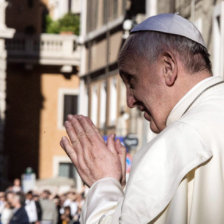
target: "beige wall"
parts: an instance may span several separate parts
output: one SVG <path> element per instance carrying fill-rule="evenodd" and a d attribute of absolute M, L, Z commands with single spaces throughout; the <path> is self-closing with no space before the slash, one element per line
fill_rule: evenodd
<path fill-rule="evenodd" d="M 110 43 L 110 47 L 109 62 L 111 63 L 115 63 L 117 61 L 119 52 L 121 47 L 122 37 L 123 32 L 121 31 L 120 31 L 116 33 L 112 35 L 111 34 Z"/>
<path fill-rule="evenodd" d="M 60 130 L 58 127 L 58 115 L 59 117 L 58 111 L 59 89 L 62 88 L 77 89 L 79 84 L 79 80 L 77 76 L 74 76 L 70 79 L 65 79 L 63 75 L 57 74 L 42 74 L 41 79 L 42 86 L 41 91 L 44 98 L 43 107 L 40 114 L 40 133 L 39 170 L 39 174 L 40 178 L 49 178 L 53 176 L 53 156 L 61 156 L 65 155 L 64 151 L 60 147 L 59 143 L 62 136 L 66 135 L 65 130 Z"/>
<path fill-rule="evenodd" d="M 107 48 L 106 44 L 106 40 L 104 38 L 104 40 L 97 42 L 92 46 L 91 53 L 91 70 L 93 71 L 98 69 L 106 65 L 106 52 Z"/>
<path fill-rule="evenodd" d="M 92 46 L 90 48 L 86 48 L 86 72 L 92 72 L 98 69 L 104 68 L 106 66 L 107 60 L 107 40 L 106 38 L 101 40 L 93 42 Z M 109 59 L 109 63 L 115 63 L 117 60 L 121 45 L 122 39 L 122 31 L 117 32 L 112 34 L 111 35 L 109 39 L 109 53 L 108 51 Z M 90 64 L 90 71 L 88 70 L 89 60 L 89 52 L 91 55 Z"/>

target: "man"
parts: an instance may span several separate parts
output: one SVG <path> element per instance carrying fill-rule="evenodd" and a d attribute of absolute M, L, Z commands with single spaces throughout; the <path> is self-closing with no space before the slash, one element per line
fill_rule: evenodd
<path fill-rule="evenodd" d="M 5 193 L 1 191 L 0 192 L 0 224 L 3 224 L 1 222 L 1 218 L 2 212 L 5 206 L 5 202 L 6 204 L 5 199 Z"/>
<path fill-rule="evenodd" d="M 50 196 L 51 194 L 49 190 L 44 190 L 41 195 L 42 197 L 40 201 L 40 204 L 42 212 L 41 224 L 56 224 L 58 219 L 58 217 L 56 205 L 53 200 L 50 199 Z"/>
<path fill-rule="evenodd" d="M 12 191 L 16 193 L 19 192 L 21 192 L 22 188 L 21 190 L 21 183 L 20 179 L 17 178 L 15 179 L 14 180 L 12 188 Z"/>
<path fill-rule="evenodd" d="M 29 224 L 29 221 L 28 216 L 25 209 L 24 204 L 25 206 L 25 196 L 20 192 L 16 192 L 13 197 L 12 204 L 12 205 L 14 208 L 14 210 L 12 218 L 10 220 L 9 224 Z"/>
<path fill-rule="evenodd" d="M 4 224 L 8 224 L 13 214 L 13 206 L 14 192 L 7 190 L 5 193 L 5 202 L 1 217 L 1 223 Z"/>
<path fill-rule="evenodd" d="M 145 145 L 135 156 L 132 169 L 124 192 L 120 183 L 124 175 L 122 158 L 123 152 L 119 143 L 112 140 L 114 136 L 110 136 L 107 145 L 103 143 L 97 131 L 89 119 L 82 116 L 69 116 L 66 124 L 66 129 L 71 142 L 64 136 L 61 141 L 61 145 L 72 160 L 85 183 L 91 187 L 82 213 L 82 223 L 143 224 L 147 223 L 172 224 L 224 224 L 224 173 L 224 140 L 223 136 L 224 120 L 224 85 L 222 79 L 218 77 L 212 77 L 211 66 L 208 53 L 200 33 L 191 23 L 178 15 L 168 14 L 163 14 L 149 18 L 142 23 L 133 28 L 129 37 L 121 50 L 118 62 L 120 74 L 126 86 L 127 92 L 127 103 L 130 108 L 137 107 L 144 112 L 145 119 L 149 121 L 151 130 L 158 134 L 153 140 Z"/>
<path fill-rule="evenodd" d="M 71 191 L 67 193 L 67 199 L 64 201 L 63 206 L 64 207 L 65 207 L 69 206 L 70 208 L 71 214 L 73 217 L 76 213 L 78 209 L 78 205 L 76 201 L 77 200 L 77 196 L 76 192 L 72 191 Z"/>
<path fill-rule="evenodd" d="M 36 204 L 34 200 L 33 199 L 33 193 L 32 191 L 28 191 L 26 194 L 25 208 L 29 219 L 29 223 L 32 224 L 38 224 L 40 223 L 38 219 L 38 214 Z"/>

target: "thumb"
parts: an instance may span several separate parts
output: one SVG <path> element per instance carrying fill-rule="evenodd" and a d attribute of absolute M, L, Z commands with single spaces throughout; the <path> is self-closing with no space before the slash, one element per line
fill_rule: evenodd
<path fill-rule="evenodd" d="M 121 144 L 119 139 L 117 139 L 115 143 L 116 148 L 115 146 L 115 148 L 119 156 L 121 164 L 122 170 L 122 174 L 121 185 L 124 186 L 125 186 L 126 182 L 126 148 Z"/>
<path fill-rule="evenodd" d="M 114 154 L 117 154 L 114 140 L 115 138 L 115 134 L 112 134 L 108 136 L 107 145 L 108 149 Z"/>

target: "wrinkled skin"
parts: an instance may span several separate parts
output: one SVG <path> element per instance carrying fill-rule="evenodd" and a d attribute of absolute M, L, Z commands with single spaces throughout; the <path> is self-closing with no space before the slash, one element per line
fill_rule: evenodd
<path fill-rule="evenodd" d="M 97 129 L 89 118 L 79 115 L 68 115 L 68 121 L 65 122 L 65 126 L 69 139 L 67 137 L 63 137 L 60 143 L 62 147 L 70 158 L 78 171 L 83 181 L 90 187 L 95 182 L 100 179 L 107 177 L 111 177 L 116 179 L 123 185 L 125 184 L 126 164 L 126 151 L 125 149 L 118 140 L 114 140 L 115 135 L 110 135 L 106 144 Z"/>

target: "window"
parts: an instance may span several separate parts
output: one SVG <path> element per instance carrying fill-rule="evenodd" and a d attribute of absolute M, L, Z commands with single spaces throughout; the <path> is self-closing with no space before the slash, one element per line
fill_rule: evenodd
<path fill-rule="evenodd" d="M 124 16 L 126 9 L 126 0 L 122 0 L 122 13 Z"/>
<path fill-rule="evenodd" d="M 108 22 L 109 18 L 109 0 L 104 0 L 103 3 L 103 24 L 106 24 Z"/>
<path fill-rule="evenodd" d="M 73 95 L 65 94 L 64 97 L 64 107 L 63 120 L 63 124 L 66 121 L 68 113 L 69 114 L 77 114 L 77 95 Z"/>
<path fill-rule="evenodd" d="M 87 21 L 87 31 L 90 32 L 96 29 L 98 24 L 97 25 L 98 19 L 98 0 L 90 0 L 92 1 L 87 1 L 87 18 L 88 16 Z"/>
<path fill-rule="evenodd" d="M 58 176 L 62 177 L 73 178 L 71 179 L 76 179 L 77 173 L 75 166 L 71 163 L 61 162 L 60 164 L 59 162 L 59 167 Z"/>
<path fill-rule="evenodd" d="M 74 89 L 59 89 L 59 94 L 58 113 L 58 127 L 59 129 L 63 129 L 64 127 L 64 122 L 66 121 L 68 113 L 69 114 L 77 114 L 78 112 L 78 91 Z"/>
<path fill-rule="evenodd" d="M 118 0 L 114 0 L 113 3 L 113 18 L 116 19 L 118 15 Z"/>

